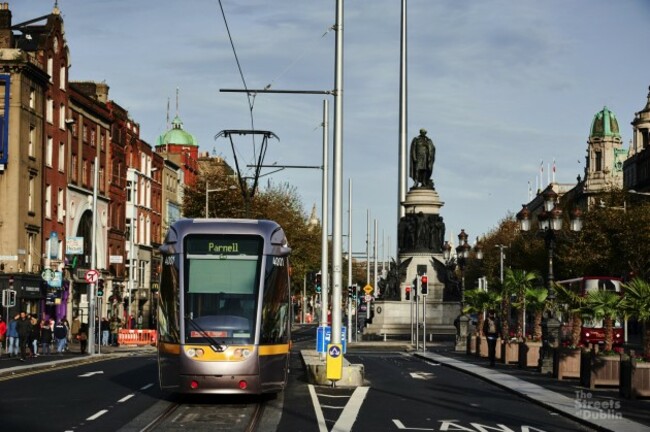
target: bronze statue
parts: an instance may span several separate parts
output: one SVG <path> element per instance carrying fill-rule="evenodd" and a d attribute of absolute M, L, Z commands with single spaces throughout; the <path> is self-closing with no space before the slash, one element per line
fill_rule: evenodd
<path fill-rule="evenodd" d="M 414 187 L 429 187 L 433 188 L 433 182 L 431 179 L 435 157 L 435 147 L 431 139 L 426 136 L 427 132 L 425 129 L 420 129 L 420 135 L 412 140 L 410 151 L 410 176 L 415 182 Z"/>

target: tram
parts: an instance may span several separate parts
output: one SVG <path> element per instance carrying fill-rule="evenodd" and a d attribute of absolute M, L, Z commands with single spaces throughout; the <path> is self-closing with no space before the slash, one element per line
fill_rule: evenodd
<path fill-rule="evenodd" d="M 182 219 L 172 225 L 160 250 L 162 263 L 158 308 L 158 364 L 160 388 L 183 394 L 257 394 L 279 392 L 285 388 L 288 374 L 290 346 L 290 281 L 288 256 L 290 252 L 284 231 L 276 222 L 265 220 L 231 219 Z"/>

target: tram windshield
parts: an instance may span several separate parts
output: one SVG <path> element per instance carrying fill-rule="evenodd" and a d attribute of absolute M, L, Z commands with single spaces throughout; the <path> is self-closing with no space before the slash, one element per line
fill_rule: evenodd
<path fill-rule="evenodd" d="M 262 239 L 255 236 L 230 236 L 224 235 L 206 236 L 187 237 L 186 246 L 185 339 L 186 343 L 208 343 L 221 345 L 238 344 L 251 344 L 254 340 L 256 302 L 260 277 L 262 244 Z"/>

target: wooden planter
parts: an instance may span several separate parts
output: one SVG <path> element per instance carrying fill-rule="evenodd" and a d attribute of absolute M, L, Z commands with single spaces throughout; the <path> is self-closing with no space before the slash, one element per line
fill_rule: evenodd
<path fill-rule="evenodd" d="M 502 346 L 502 340 L 501 338 L 497 338 L 495 353 L 495 360 L 500 361 L 501 361 L 502 353 L 501 344 Z"/>
<path fill-rule="evenodd" d="M 469 336 L 469 340 L 467 354 L 476 354 L 479 341 L 479 336 L 475 335 Z"/>
<path fill-rule="evenodd" d="M 580 378 L 581 354 L 581 349 L 577 348 L 557 348 L 554 352 L 554 361 L 553 376 L 561 380 L 565 378 Z"/>
<path fill-rule="evenodd" d="M 646 362 L 639 362 L 628 359 L 620 362 L 620 393 L 623 397 L 634 399 L 637 397 L 650 397 L 650 363 Z"/>
<path fill-rule="evenodd" d="M 542 342 L 528 341 L 527 342 L 518 343 L 518 357 L 519 367 L 525 368 L 526 367 L 538 367 L 539 365 L 541 349 L 542 349 Z"/>
<path fill-rule="evenodd" d="M 487 338 L 483 336 L 481 336 L 478 345 L 477 353 L 480 357 L 487 358 L 488 356 L 488 349 Z"/>
<path fill-rule="evenodd" d="M 506 342 L 501 344 L 500 343 L 501 349 L 501 361 L 506 364 L 514 363 L 518 363 L 519 359 L 519 342 Z"/>
<path fill-rule="evenodd" d="M 618 387 L 620 383 L 620 371 L 621 359 L 620 355 L 610 356 L 598 355 L 592 352 L 582 352 L 580 370 L 580 377 L 581 385 L 592 389 L 598 386 L 613 386 Z"/>

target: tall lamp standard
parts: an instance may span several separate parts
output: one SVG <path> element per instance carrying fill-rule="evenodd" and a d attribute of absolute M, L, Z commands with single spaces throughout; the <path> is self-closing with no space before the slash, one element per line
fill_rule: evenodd
<path fill-rule="evenodd" d="M 223 192 L 229 190 L 233 190 L 237 188 L 233 185 L 232 185 L 227 188 L 220 188 L 210 189 L 208 188 L 208 184 L 206 181 L 205 200 L 205 218 L 209 218 L 209 194 L 213 192 Z"/>
<path fill-rule="evenodd" d="M 558 346 L 560 323 L 556 315 L 553 262 L 556 243 L 556 233 L 561 231 L 563 223 L 562 212 L 557 206 L 558 195 L 552 189 L 544 193 L 544 209 L 537 215 L 538 225 L 538 235 L 544 239 L 546 248 L 548 252 L 548 274 L 547 278 L 548 292 L 547 300 L 550 305 L 549 313 L 546 322 L 546 334 L 544 338 L 544 347 L 541 368 L 542 373 L 553 372 L 553 351 Z M 526 232 L 531 229 L 531 213 L 524 204 L 522 210 L 516 215 L 521 231 Z M 571 214 L 570 230 L 576 232 L 580 231 L 582 227 L 581 211 L 576 208 Z"/>
<path fill-rule="evenodd" d="M 467 241 L 469 235 L 461 228 L 461 233 L 458 235 L 459 245 L 456 249 L 457 257 L 457 263 L 461 272 L 461 285 L 460 308 L 460 315 L 458 319 L 458 333 L 456 343 L 456 351 L 465 351 L 467 348 L 467 341 L 469 333 L 469 324 L 470 318 L 463 312 L 465 304 L 465 268 L 470 257 L 470 252 L 471 248 Z M 481 260 L 483 257 L 482 246 L 477 242 L 474 249 L 476 259 Z M 450 259 L 451 247 L 447 242 L 443 247 L 443 257 L 446 261 Z"/>

